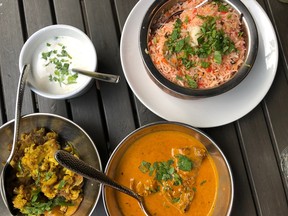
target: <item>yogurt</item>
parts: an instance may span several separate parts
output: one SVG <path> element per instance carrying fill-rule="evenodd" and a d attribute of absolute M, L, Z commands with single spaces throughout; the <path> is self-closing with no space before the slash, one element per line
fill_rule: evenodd
<path fill-rule="evenodd" d="M 76 74 L 72 72 L 72 68 L 79 68 L 88 70 L 92 68 L 89 63 L 89 54 L 81 41 L 72 37 L 68 36 L 56 36 L 45 41 L 36 49 L 32 58 L 32 67 L 33 71 L 31 83 L 42 91 L 51 93 L 59 95 L 68 93 L 76 90 L 90 81 L 90 78 L 86 76 Z M 65 62 L 68 67 L 68 71 L 69 75 L 61 75 L 61 79 L 63 79 L 61 82 L 59 81 L 60 77 L 55 74 L 60 72 L 55 64 L 55 61 L 60 61 L 63 66 Z M 69 84 L 68 77 L 73 75 L 75 79 L 74 82 Z"/>

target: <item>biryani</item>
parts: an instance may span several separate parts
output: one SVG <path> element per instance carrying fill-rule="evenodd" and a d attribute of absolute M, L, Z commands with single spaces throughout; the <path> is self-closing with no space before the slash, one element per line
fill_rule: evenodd
<path fill-rule="evenodd" d="M 63 149 L 78 157 L 72 145 L 67 142 L 63 148 L 59 143 L 59 138 L 58 134 L 52 131 L 47 131 L 43 128 L 35 129 L 29 133 L 23 133 L 18 141 L 18 149 L 16 154 L 11 162 L 12 167 L 16 170 L 16 180 L 13 192 L 14 191 L 13 204 L 16 209 L 19 209 L 22 214 L 27 215 L 72 215 L 77 209 L 83 198 L 82 189 L 83 181 L 83 177 L 74 173 L 58 164 L 54 157 L 55 152 L 60 149 Z"/>
<path fill-rule="evenodd" d="M 214 0 L 198 8 L 194 7 L 203 0 L 187 0 L 187 1 L 176 4 L 159 19 L 159 24 L 161 26 L 154 31 L 150 31 L 148 38 L 148 52 L 154 64 L 164 77 L 172 82 L 184 87 L 196 89 L 203 89 L 216 87 L 230 80 L 244 63 L 246 48 L 244 33 L 241 26 L 241 15 L 233 8 L 228 4 L 220 0 Z M 182 12 L 177 16 L 170 16 L 178 11 Z"/>

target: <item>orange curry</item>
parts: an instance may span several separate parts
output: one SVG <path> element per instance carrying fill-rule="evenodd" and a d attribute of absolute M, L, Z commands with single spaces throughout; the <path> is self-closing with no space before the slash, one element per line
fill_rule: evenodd
<path fill-rule="evenodd" d="M 120 163 L 117 169 L 117 173 L 115 177 L 116 181 L 131 188 L 139 194 L 145 197 L 146 204 L 152 214 L 157 216 L 180 215 L 194 216 L 195 215 L 212 215 L 214 207 L 218 184 L 218 176 L 216 168 L 212 158 L 208 153 L 204 145 L 195 138 L 185 133 L 174 131 L 160 131 L 144 136 L 139 139 L 127 150 Z M 132 198 L 124 194 L 117 192 L 116 195 L 119 207 L 125 216 L 144 216 L 137 202 Z"/>

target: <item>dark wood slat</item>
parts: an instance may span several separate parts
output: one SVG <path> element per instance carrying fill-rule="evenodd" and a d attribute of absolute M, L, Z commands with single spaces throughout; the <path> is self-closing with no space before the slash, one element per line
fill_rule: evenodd
<path fill-rule="evenodd" d="M 288 4 L 283 3 L 278 0 L 266 0 L 267 4 L 269 8 L 268 13 L 275 27 L 275 30 L 279 39 L 278 41 L 279 43 L 280 48 L 283 53 L 283 55 L 286 71 L 285 69 L 286 75 L 287 78 L 288 76 L 288 44 L 287 37 L 288 31 L 287 27 L 288 19 L 288 12 L 287 14 L 288 8 Z"/>
<path fill-rule="evenodd" d="M 152 112 L 137 99 L 136 96 L 134 96 L 136 105 L 138 121 L 139 121 L 139 126 L 142 126 L 151 123 L 161 121 L 165 121 L 165 120 Z"/>
<path fill-rule="evenodd" d="M 270 125 L 270 131 L 274 147 L 275 154 L 276 154 L 279 167 L 281 162 L 280 157 L 281 152 L 287 147 L 288 133 L 287 123 L 288 121 L 287 111 L 288 97 L 288 87 L 286 77 L 285 78 L 284 65 L 282 59 L 280 59 L 276 76 L 273 84 L 270 90 L 265 98 L 265 104 L 264 108 L 267 113 L 267 120 Z M 284 187 L 286 191 L 286 197 L 288 201 L 288 188 Z M 284 175 L 283 180 L 284 182 Z"/>
<path fill-rule="evenodd" d="M 39 1 L 35 0 L 26 0 L 28 1 L 23 1 L 23 5 L 25 13 L 26 26 L 28 37 L 29 37 L 34 33 L 40 29 L 49 25 L 53 24 L 51 12 L 50 5 L 48 0 Z M 39 96 L 36 94 L 35 96 L 37 101 L 38 107 L 39 112 L 50 113 L 52 113 L 60 115 L 66 117 L 68 117 L 66 104 L 64 100 L 57 100 L 49 99 Z M 34 18 L 37 17 L 37 19 Z"/>
<path fill-rule="evenodd" d="M 119 45 L 119 38 L 116 31 L 115 26 L 113 14 L 112 14 L 110 1 L 102 0 L 95 1 L 91 0 L 85 0 L 84 3 L 87 16 L 87 22 L 93 43 L 94 43 L 96 48 L 99 62 L 98 70 L 102 72 L 116 74 L 121 76 L 121 80 L 118 84 L 114 84 L 102 82 L 99 82 L 99 86 L 104 109 L 109 138 L 109 148 L 111 152 L 123 138 L 129 133 L 135 129 L 133 114 L 128 88 L 123 73 L 120 62 Z"/>
<path fill-rule="evenodd" d="M 59 0 L 54 0 L 54 4 L 56 13 L 56 20 L 57 24 L 65 24 L 72 25 L 84 31 L 84 22 L 82 18 L 81 5 L 79 0 L 63 0 L 57 1 Z"/>
<path fill-rule="evenodd" d="M 239 121 L 239 129 L 241 136 L 241 140 L 244 156 L 246 159 L 247 164 L 246 164 L 248 173 L 250 178 L 250 183 L 253 188 L 254 197 L 258 212 L 261 215 L 287 215 L 288 211 L 286 199 L 282 184 L 281 183 L 281 177 L 279 169 L 274 169 L 278 167 L 270 135 L 266 123 L 265 117 L 261 106 L 257 106 L 254 110 Z"/>
<path fill-rule="evenodd" d="M 102 158 L 102 163 L 107 162 L 108 154 L 106 146 L 106 141 L 104 129 L 105 125 L 102 124 L 101 113 L 101 109 L 99 101 L 98 102 L 99 96 L 94 83 L 94 85 L 88 91 L 79 97 L 68 100 L 70 101 L 73 120 L 80 126 L 84 128 L 91 137 L 93 136 L 93 139 Z M 57 22 L 63 24 L 71 25 L 78 28 L 84 32 L 84 23 L 82 15 L 81 5 L 79 1 L 73 0 L 68 1 L 62 0 L 61 1 L 57 0 L 58 1 L 54 1 L 56 18 Z M 100 133 L 95 134 L 97 130 Z M 69 8 L 69 10 L 66 9 Z"/>
<path fill-rule="evenodd" d="M 71 107 L 72 114 L 73 120 L 82 127 L 88 133 L 95 143 L 100 155 L 102 163 L 103 169 L 105 165 L 109 154 L 108 152 L 106 136 L 105 135 L 105 131 L 106 125 L 102 123 L 104 122 L 101 104 L 102 102 L 99 101 L 100 96 L 94 83 L 90 90 L 80 97 L 73 99 L 69 100 Z M 69 0 L 70 1 L 60 0 L 62 1 L 56 0 L 58 1 L 54 1 L 56 17 L 57 23 L 66 24 L 74 26 L 84 31 L 84 21 L 82 15 L 81 5 L 79 1 Z M 104 209 L 103 204 L 99 202 L 93 214 L 93 215 L 104 214 Z M 101 58 L 101 55 L 97 54 L 98 58 Z M 91 37 L 90 33 L 87 35 Z M 86 14 L 83 15 L 86 16 Z"/>
<path fill-rule="evenodd" d="M 117 10 L 116 9 L 118 19 L 121 31 L 125 23 L 127 17 L 130 12 L 135 5 L 138 1 L 136 0 L 129 0 L 125 1 L 121 0 L 114 0 Z"/>
<path fill-rule="evenodd" d="M 134 99 L 135 106 L 137 111 L 137 118 L 139 126 L 142 126 L 146 124 L 158 121 L 162 121 L 165 120 L 156 115 L 152 112 L 144 105 L 138 99 L 135 95 L 133 95 Z M 121 31 L 122 31 L 123 28 L 126 20 L 129 14 L 138 1 L 136 0 L 122 1 L 124 0 L 114 0 L 118 19 Z"/>
<path fill-rule="evenodd" d="M 8 120 L 14 119 L 14 115 L 16 96 L 16 91 L 18 83 L 19 74 L 19 69 L 18 64 L 20 51 L 22 47 L 23 43 L 23 38 L 22 34 L 21 21 L 18 2 L 14 0 L 10 1 L 6 0 L 1 2 L 0 12 L 1 16 L 0 21 L 0 46 L 1 74 L 2 86 L 4 97 L 6 115 Z M 26 88 L 24 96 L 23 106 L 22 111 L 23 114 L 32 113 L 33 111 L 32 99 L 30 90 Z M 13 19 L 10 18 L 13 17 Z"/>
<path fill-rule="evenodd" d="M 266 114 L 266 118 L 268 123 L 273 145 L 276 158 L 278 162 L 279 169 L 281 169 L 281 164 L 280 155 L 284 148 L 288 146 L 287 143 L 287 139 L 288 133 L 286 125 L 288 121 L 286 112 L 286 108 L 288 103 L 287 98 L 288 88 L 287 84 L 288 76 L 288 67 L 287 58 L 288 44 L 283 36 L 288 35 L 288 29 L 286 28 L 286 24 L 288 20 L 287 11 L 288 5 L 278 1 L 274 1 L 266 0 L 265 2 L 262 0 L 258 2 L 263 6 L 264 9 L 266 4 L 267 8 L 267 13 L 270 18 L 273 25 L 278 38 L 279 52 L 279 61 L 276 76 L 272 86 L 270 90 L 265 98 L 263 102 L 263 106 L 265 110 Z M 284 189 L 286 192 L 286 198 L 288 201 L 288 188 L 283 185 Z M 282 175 L 283 180 L 283 184 L 285 184 L 284 176 Z"/>
<path fill-rule="evenodd" d="M 0 83 L 1 87 L 0 92 L 0 124 L 3 125 L 1 124 L 5 123 L 4 119 L 6 115 L 5 114 L 5 107 L 4 98 L 2 86 L 2 80 L 0 75 Z M 1 55 L 0 58 L 0 74 L 2 74 L 1 71 Z"/>
<path fill-rule="evenodd" d="M 242 216 L 244 211 L 246 215 L 256 215 L 256 210 L 254 204 L 253 198 L 248 177 L 246 173 L 246 170 L 241 151 L 239 144 L 238 137 L 234 124 L 229 124 L 224 126 L 220 127 L 205 129 L 201 129 L 205 132 L 212 138 L 223 152 L 227 159 L 231 167 L 233 177 L 234 185 L 234 202 L 232 210 L 231 215 L 237 215 Z"/>

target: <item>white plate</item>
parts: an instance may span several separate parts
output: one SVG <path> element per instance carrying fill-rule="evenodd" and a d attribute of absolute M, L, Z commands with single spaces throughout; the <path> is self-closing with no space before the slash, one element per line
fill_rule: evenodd
<path fill-rule="evenodd" d="M 136 96 L 146 107 L 159 116 L 167 120 L 173 121 L 177 121 L 189 124 L 195 127 L 199 127 L 206 128 L 219 126 L 230 123 L 244 116 L 259 104 L 268 91 L 274 79 L 277 68 L 278 60 L 278 47 L 277 40 L 274 29 L 267 15 L 260 5 L 254 0 L 241 0 L 250 11 L 255 20 L 258 29 L 259 41 L 259 46 L 258 55 L 255 63 L 249 75 L 235 88 L 221 95 L 207 98 L 187 100 L 174 97 L 161 90 L 149 77 L 142 62 L 139 47 L 139 33 L 142 20 L 146 11 L 153 2 L 153 0 L 140 0 L 130 13 L 123 28 L 120 49 L 121 62 L 127 82 Z"/>

